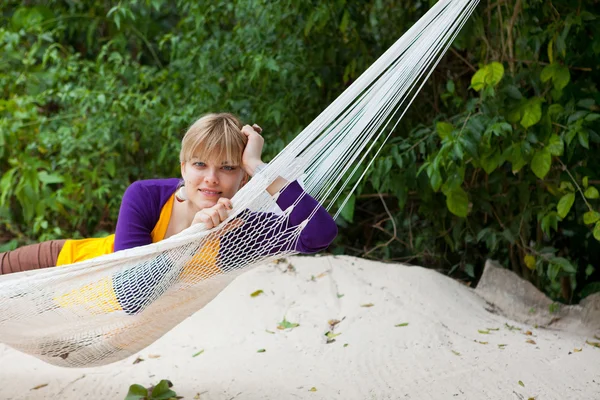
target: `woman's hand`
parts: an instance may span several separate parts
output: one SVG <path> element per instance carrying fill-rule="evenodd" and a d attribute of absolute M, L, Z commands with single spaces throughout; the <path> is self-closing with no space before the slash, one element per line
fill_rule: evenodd
<path fill-rule="evenodd" d="M 192 224 L 193 225 L 197 223 L 204 223 L 207 229 L 211 229 L 217 226 L 228 218 L 228 211 L 232 209 L 232 204 L 230 200 L 226 198 L 220 198 L 217 203 L 212 207 L 203 209 L 195 214 Z"/>
<path fill-rule="evenodd" d="M 256 168 L 263 163 L 261 158 L 264 141 L 263 137 L 259 134 L 263 131 L 258 125 L 254 124 L 253 126 L 247 125 L 244 126 L 241 131 L 246 136 L 248 140 L 242 156 L 242 168 L 251 176 L 253 176 Z"/>

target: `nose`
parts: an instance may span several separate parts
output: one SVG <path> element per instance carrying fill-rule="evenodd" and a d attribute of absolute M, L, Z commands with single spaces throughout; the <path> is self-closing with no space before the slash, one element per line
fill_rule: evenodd
<path fill-rule="evenodd" d="M 204 177 L 204 181 L 207 183 L 215 185 L 219 182 L 217 174 L 217 170 L 214 168 L 207 168 L 206 173 Z"/>

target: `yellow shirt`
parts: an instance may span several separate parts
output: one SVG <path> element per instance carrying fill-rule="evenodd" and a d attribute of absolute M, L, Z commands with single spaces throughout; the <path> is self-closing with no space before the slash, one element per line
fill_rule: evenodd
<path fill-rule="evenodd" d="M 115 235 L 113 234 L 106 237 L 100 238 L 91 238 L 75 240 L 67 240 L 65 243 L 58 256 L 56 266 L 66 265 L 86 260 L 104 255 L 114 253 L 114 243 Z M 161 211 L 160 216 L 151 234 L 152 244 L 164 239 L 169 222 L 173 206 L 174 193 L 166 202 Z"/>
<path fill-rule="evenodd" d="M 56 303 L 64 308 L 83 306 L 92 313 L 108 313 L 123 310 L 113 287 L 113 276 L 105 276 L 97 281 L 86 284 L 55 297 Z M 222 272 L 217 265 L 220 241 L 219 235 L 209 235 L 202 244 L 200 249 L 186 264 L 180 275 L 181 280 L 190 284 L 209 278 Z M 106 237 L 76 240 L 68 240 L 59 254 L 57 266 L 69 264 L 112 253 L 114 249 L 114 234 Z M 173 194 L 162 208 L 159 219 L 151 233 L 152 242 L 154 243 L 164 239 L 173 207 L 174 196 Z"/>

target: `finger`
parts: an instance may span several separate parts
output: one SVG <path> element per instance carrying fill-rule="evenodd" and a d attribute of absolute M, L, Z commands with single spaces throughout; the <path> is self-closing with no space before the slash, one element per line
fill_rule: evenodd
<path fill-rule="evenodd" d="M 249 136 L 257 132 L 252 128 L 252 127 L 248 125 L 244 125 L 241 131 L 241 132 L 247 136 Z"/>
<path fill-rule="evenodd" d="M 213 207 L 218 213 L 219 220 L 219 224 L 228 218 L 228 212 L 225 205 L 221 203 L 219 203 Z"/>
<path fill-rule="evenodd" d="M 211 227 L 217 226 L 219 223 L 219 219 L 218 212 L 211 208 L 209 209 L 205 209 L 201 211 L 204 215 L 206 215 L 211 224 Z"/>
<path fill-rule="evenodd" d="M 219 197 L 218 203 L 223 204 L 226 209 L 231 210 L 233 209 L 233 205 L 230 199 L 222 197 L 220 199 Z"/>
<path fill-rule="evenodd" d="M 200 223 L 204 223 L 207 229 L 210 229 L 214 227 L 213 223 L 211 218 L 202 211 L 201 211 L 197 213 L 196 214 L 192 222 L 192 225 Z"/>
<path fill-rule="evenodd" d="M 227 213 L 227 209 L 223 203 L 219 202 L 218 203 L 211 207 L 211 210 L 217 213 L 217 217 L 219 221 L 219 224 L 227 219 L 229 216 Z"/>
<path fill-rule="evenodd" d="M 254 130 L 260 134 L 262 132 L 262 128 L 258 125 L 257 124 L 253 124 L 252 127 Z"/>

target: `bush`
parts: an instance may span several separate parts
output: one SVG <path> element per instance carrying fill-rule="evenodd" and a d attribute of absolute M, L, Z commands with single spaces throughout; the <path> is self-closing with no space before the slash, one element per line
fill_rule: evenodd
<path fill-rule="evenodd" d="M 338 95 L 430 7 L 421 1 L 400 5 L 389 0 L 304 2 L 284 1 L 198 1 L 126 0 L 113 7 L 99 1 L 76 3 L 54 0 L 21 2 L 8 1 L 2 10 L 0 84 L 4 94 L 0 102 L 0 233 L 5 249 L 24 243 L 62 237 L 100 236 L 113 231 L 123 190 L 134 180 L 178 175 L 178 149 L 183 132 L 199 115 L 211 111 L 230 111 L 263 126 L 267 141 L 266 158 L 273 156 Z M 599 160 L 593 156 L 599 150 L 598 122 L 600 98 L 597 91 L 600 30 L 592 2 L 515 0 L 503 3 L 482 2 L 407 114 L 342 213 L 338 223 L 344 228 L 331 251 L 393 261 L 411 261 L 475 282 L 486 258 L 496 258 L 555 298 L 569 303 L 598 290 L 600 223 L 598 211 Z"/>

